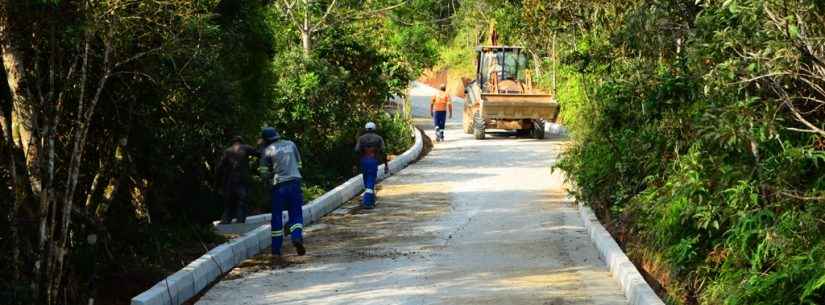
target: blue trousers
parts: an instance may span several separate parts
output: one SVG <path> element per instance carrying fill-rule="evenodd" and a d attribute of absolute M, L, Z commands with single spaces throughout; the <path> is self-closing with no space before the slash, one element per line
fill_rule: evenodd
<path fill-rule="evenodd" d="M 444 130 L 445 128 L 446 121 L 447 115 L 447 111 L 435 111 L 433 116 L 435 128 L 438 129 Z"/>
<path fill-rule="evenodd" d="M 362 200 L 362 204 L 366 207 L 374 207 L 376 195 L 375 194 L 375 186 L 377 179 L 378 168 L 379 164 L 378 160 L 374 157 L 370 156 L 365 156 L 361 158 L 360 162 L 365 190 Z"/>
<path fill-rule="evenodd" d="M 300 179 L 291 181 L 283 182 L 276 185 L 271 188 L 271 206 L 272 210 L 271 225 L 272 254 L 276 255 L 280 255 L 284 236 L 283 226 L 282 211 L 286 208 L 289 217 L 288 222 L 289 228 L 291 232 L 291 238 L 293 242 L 302 242 L 303 218 L 302 214 L 303 196 Z"/>
<path fill-rule="evenodd" d="M 445 111 L 435 111 L 433 116 L 436 134 L 436 137 L 438 141 L 444 140 L 444 132 L 447 114 L 447 112 Z"/>

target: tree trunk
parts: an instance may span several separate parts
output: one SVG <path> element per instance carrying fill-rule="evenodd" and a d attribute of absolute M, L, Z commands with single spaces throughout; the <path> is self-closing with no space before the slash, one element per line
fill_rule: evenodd
<path fill-rule="evenodd" d="M 99 168 L 92 181 L 85 203 L 85 207 L 87 211 L 95 211 L 98 203 L 99 203 L 99 188 L 101 183 L 103 179 L 107 179 L 103 175 L 107 174 L 106 172 L 107 165 L 101 159 L 99 163 Z"/>
<path fill-rule="evenodd" d="M 303 51 L 303 55 L 305 59 L 310 57 L 311 51 L 311 33 L 308 31 L 303 31 L 302 29 L 301 33 L 302 47 Z"/>
<path fill-rule="evenodd" d="M 0 71 L 0 130 L 3 136 L 0 140 L 0 151 L 5 151 L 7 158 L 1 162 L 6 162 L 11 176 L 11 185 L 14 198 L 9 204 L 6 217 L 9 223 L 12 273 L 11 280 L 17 282 L 20 278 L 20 264 L 19 260 L 20 248 L 19 238 L 17 224 L 17 214 L 19 202 L 23 197 L 16 194 L 22 187 L 20 184 L 20 175 L 18 175 L 16 159 L 16 151 L 12 134 L 11 126 L 12 96 L 6 80 L 5 68 Z"/>
<path fill-rule="evenodd" d="M 0 45 L 0 50 L 8 88 L 11 98 L 11 124 L 9 129 L 16 147 L 22 152 L 24 162 L 22 166 L 28 179 L 27 183 L 34 201 L 39 203 L 35 217 L 37 225 L 38 242 L 34 270 L 35 280 L 32 281 L 35 294 L 35 302 L 42 304 L 56 304 L 60 284 L 63 277 L 60 269 L 66 252 L 66 242 L 55 244 L 58 225 L 67 225 L 68 221 L 60 213 L 54 183 L 56 153 L 55 151 L 56 139 L 55 127 L 50 125 L 55 122 L 51 116 L 55 115 L 52 110 L 53 102 L 36 98 L 32 92 L 33 80 L 40 72 L 34 63 L 34 69 L 27 69 L 26 60 L 36 63 L 39 58 L 29 58 L 17 49 L 9 31 L 13 27 L 9 20 L 7 2 L 0 9 Z M 20 207 L 25 196 L 21 192 L 25 190 L 16 190 L 16 208 Z M 49 75 L 53 75 L 55 67 L 51 66 Z"/>
<path fill-rule="evenodd" d="M 34 254 L 37 258 L 34 272 L 37 276 L 37 280 L 32 281 L 35 294 L 35 303 L 46 303 L 51 302 L 51 296 L 48 292 L 49 248 L 49 236 L 47 226 L 50 197 L 42 192 L 42 168 L 43 162 L 38 122 L 41 109 L 36 103 L 30 91 L 25 83 L 26 78 L 23 54 L 15 48 L 9 33 L 10 27 L 7 3 L 3 2 L 0 8 L 0 49 L 6 81 L 7 88 L 11 98 L 11 110 L 8 117 L 4 119 L 5 130 L 9 130 L 8 134 L 4 133 L 7 140 L 11 136 L 13 151 L 20 151 L 22 162 L 18 163 L 15 157 L 9 161 L 16 173 L 24 172 L 25 176 L 15 175 L 15 210 L 19 210 L 26 198 L 25 194 L 30 193 L 33 199 L 39 199 L 40 204 L 35 215 L 38 225 L 38 250 Z M 23 177 L 28 179 L 22 182 Z"/>
<path fill-rule="evenodd" d="M 34 197 L 40 204 L 36 215 L 38 226 L 38 245 L 39 253 L 35 270 L 38 279 L 35 283 L 36 299 L 43 303 L 48 304 L 54 303 L 55 296 L 51 287 L 55 276 L 50 272 L 55 251 L 52 247 L 51 238 L 54 225 L 54 201 L 51 175 L 54 162 L 53 139 L 49 139 L 44 142 L 40 134 L 41 128 L 46 126 L 39 126 L 42 110 L 24 83 L 25 75 L 22 55 L 14 48 L 8 39 L 4 39 L 2 48 L 3 64 L 6 74 L 8 87 L 12 97 L 11 129 L 14 136 L 16 134 L 15 145 L 19 146 L 24 155 L 26 172 L 29 179 L 28 183 Z M 48 150 L 50 159 L 42 154 Z"/>
<path fill-rule="evenodd" d="M 87 196 L 85 206 L 87 211 L 95 217 L 97 221 L 102 221 L 111 206 L 124 178 L 128 176 L 127 164 L 130 159 L 127 154 L 126 147 L 128 144 L 128 137 L 124 135 L 116 142 L 114 152 L 111 159 L 105 161 L 101 160 L 98 171 L 94 178 L 90 189 Z M 103 185 L 104 181 L 107 184 Z"/>
<path fill-rule="evenodd" d="M 311 36 L 314 29 L 310 27 L 310 20 L 309 16 L 310 12 L 310 4 L 309 0 L 304 0 L 304 13 L 303 24 L 300 31 L 301 35 L 303 53 L 304 59 L 309 59 L 311 52 Z"/>
<path fill-rule="evenodd" d="M 38 194 L 41 189 L 41 181 L 39 176 L 38 155 L 38 143 L 39 137 L 37 131 L 37 115 L 32 106 L 31 95 L 24 92 L 25 90 L 21 88 L 21 83 L 23 78 L 23 66 L 21 56 L 11 45 L 11 44 L 3 39 L 2 51 L 3 65 L 5 70 L 7 83 L 11 97 L 12 106 L 11 117 L 11 134 L 14 138 L 15 145 L 22 149 L 26 160 L 26 164 L 29 169 L 31 185 L 35 194 Z"/>

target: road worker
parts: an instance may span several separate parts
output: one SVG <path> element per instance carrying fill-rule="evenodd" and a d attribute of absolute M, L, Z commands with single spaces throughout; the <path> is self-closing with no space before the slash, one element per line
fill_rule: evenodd
<path fill-rule="evenodd" d="M 271 187 L 271 237 L 272 245 L 271 249 L 273 257 L 280 259 L 285 227 L 289 229 L 292 242 L 298 254 L 303 256 L 306 252 L 302 239 L 303 223 L 302 207 L 304 201 L 301 186 L 302 177 L 299 170 L 301 159 L 297 146 L 293 142 L 281 138 L 276 129 L 271 127 L 267 127 L 262 130 L 263 151 L 261 153 L 259 171 L 262 177 Z M 283 226 L 282 211 L 287 210 L 289 218 L 287 225 Z"/>
<path fill-rule="evenodd" d="M 383 138 L 376 133 L 376 124 L 372 122 L 368 122 L 365 126 L 365 132 L 357 140 L 355 151 L 360 155 L 360 163 L 365 190 L 362 199 L 363 206 L 367 209 L 372 209 L 375 205 L 375 188 L 380 160 L 383 160 L 385 174 L 389 173 L 388 161 L 384 152 L 385 147 Z"/>
<path fill-rule="evenodd" d="M 430 112 L 431 116 L 434 120 L 436 136 L 436 141 L 439 142 L 444 141 L 444 132 L 447 118 L 449 113 L 449 117 L 451 120 L 453 111 L 452 109 L 451 98 L 446 92 L 446 85 L 442 84 L 440 87 L 440 91 L 431 99 Z"/>
<path fill-rule="evenodd" d="M 225 224 L 231 223 L 234 217 L 238 223 L 245 223 L 245 219 L 247 214 L 247 199 L 249 180 L 248 174 L 249 170 L 249 157 L 260 155 L 259 151 L 253 147 L 245 144 L 240 136 L 235 136 L 232 140 L 231 146 L 225 149 L 216 169 L 219 179 L 224 201 L 224 211 L 220 223 Z"/>

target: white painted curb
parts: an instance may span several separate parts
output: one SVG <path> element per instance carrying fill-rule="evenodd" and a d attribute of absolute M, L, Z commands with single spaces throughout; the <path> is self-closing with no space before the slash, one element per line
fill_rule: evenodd
<path fill-rule="evenodd" d="M 598 220 L 592 210 L 580 203 L 577 203 L 580 216 L 591 239 L 599 251 L 601 257 L 608 266 L 613 278 L 619 283 L 630 305 L 665 305 L 646 281 L 609 233 Z"/>
<path fill-rule="evenodd" d="M 182 269 L 163 280 L 148 290 L 132 298 L 131 305 L 179 305 L 193 297 L 222 275 L 229 271 L 242 261 L 270 248 L 270 213 L 252 216 L 247 218 L 247 223 L 256 224 L 260 222 L 261 226 L 211 250 Z M 362 192 L 364 188 L 362 175 L 358 175 L 314 200 L 303 207 L 304 224 L 309 225 L 316 222 L 323 216 L 337 208 Z M 415 141 L 412 147 L 388 163 L 391 173 L 396 173 L 418 158 L 423 149 L 423 140 L 420 129 L 413 127 Z M 380 165 L 378 179 L 383 180 L 388 176 L 384 174 L 384 165 Z M 285 211 L 282 216 L 286 219 L 287 215 Z"/>

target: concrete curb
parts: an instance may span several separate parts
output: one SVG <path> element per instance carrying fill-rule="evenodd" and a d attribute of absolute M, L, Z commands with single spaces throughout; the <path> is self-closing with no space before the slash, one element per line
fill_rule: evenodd
<path fill-rule="evenodd" d="M 596 246 L 599 252 L 601 257 L 607 265 L 613 277 L 620 285 L 630 305 L 665 305 L 665 303 L 661 300 L 639 272 L 617 243 L 599 221 L 591 209 L 580 203 L 577 203 L 580 216 L 591 239 Z"/>
<path fill-rule="evenodd" d="M 270 213 L 252 216 L 247 218 L 247 223 L 262 224 L 257 228 L 211 250 L 182 269 L 161 281 L 148 290 L 132 298 L 131 305 L 180 305 L 200 292 L 222 275 L 228 272 L 242 261 L 257 254 L 270 247 Z M 337 208 L 341 205 L 362 192 L 364 188 L 362 176 L 358 175 L 321 196 L 303 207 L 304 222 L 307 226 L 316 222 L 323 216 Z M 423 149 L 423 138 L 420 130 L 413 127 L 415 141 L 413 146 L 402 154 L 389 162 L 390 173 L 396 173 L 418 158 Z M 382 164 L 379 168 L 379 180 L 387 179 Z M 286 219 L 287 215 L 285 211 L 282 216 Z"/>

